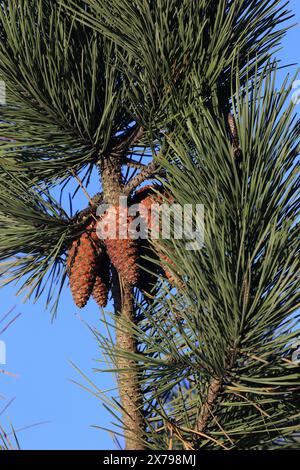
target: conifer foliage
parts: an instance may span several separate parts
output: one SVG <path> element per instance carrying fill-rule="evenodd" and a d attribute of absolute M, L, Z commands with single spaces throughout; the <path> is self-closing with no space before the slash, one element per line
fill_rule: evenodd
<path fill-rule="evenodd" d="M 91 297 L 103 309 L 111 296 L 115 311 L 106 325 L 115 325 L 114 341 L 109 340 L 99 327 L 98 341 L 113 373 L 118 373 L 118 396 L 105 399 L 114 416 L 120 416 L 126 449 L 258 449 L 295 448 L 300 426 L 299 396 L 300 382 L 299 364 L 292 359 L 297 330 L 297 311 L 299 304 L 299 125 L 289 95 L 293 83 L 285 80 L 282 87 L 276 88 L 278 64 L 274 53 L 290 25 L 289 2 L 278 0 L 23 0 L 0 3 L 0 79 L 6 83 L 6 103 L 0 105 L 0 284 L 18 282 L 19 291 L 36 300 L 42 296 L 56 315 L 64 283 L 68 280 L 75 304 L 82 309 Z M 166 239 L 150 237 L 157 228 L 151 217 L 153 201 L 161 206 L 165 201 L 191 205 L 202 204 L 205 212 L 204 244 L 200 250 L 187 250 L 187 237 Z M 121 195 L 129 207 L 138 202 L 150 236 L 145 240 L 118 236 L 120 232 L 130 232 L 133 219 L 118 203 Z M 52 196 L 57 188 L 64 192 L 72 181 L 89 196 L 87 206 L 73 210 Z M 113 214 L 117 215 L 116 233 L 104 238 L 98 237 L 97 223 L 108 223 Z M 98 187 L 97 194 L 88 194 L 92 178 Z M 111 207 L 100 217 L 96 216 L 102 203 Z"/>

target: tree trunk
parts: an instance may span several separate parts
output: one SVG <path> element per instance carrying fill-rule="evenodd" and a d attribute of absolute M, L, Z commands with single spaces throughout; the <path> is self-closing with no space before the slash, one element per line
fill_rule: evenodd
<path fill-rule="evenodd" d="M 139 383 L 139 374 L 135 362 L 129 358 L 124 357 L 118 357 L 117 364 L 119 370 L 118 379 L 118 384 L 121 404 L 123 409 L 123 416 L 124 432 L 127 450 L 145 450 L 145 445 L 140 439 L 144 437 L 145 429 L 145 424 L 142 407 L 143 401 Z M 137 353 L 137 343 L 133 335 L 124 325 L 124 320 L 134 322 L 134 302 L 132 288 L 127 284 L 119 280 L 119 276 L 115 272 L 114 277 L 114 281 L 113 295 L 115 304 L 116 320 L 116 339 L 117 347 L 129 353 Z"/>
<path fill-rule="evenodd" d="M 138 370 L 134 361 L 125 357 L 118 357 L 117 366 L 120 371 L 118 375 L 118 383 L 121 405 L 123 410 L 122 417 L 124 428 L 124 433 L 126 444 L 126 450 L 145 450 L 145 445 L 141 440 L 145 435 L 145 422 L 142 409 L 143 399 L 139 382 Z M 129 353 L 137 353 L 137 343 L 131 332 L 124 328 L 124 320 L 135 321 L 133 292 L 131 286 L 123 279 L 119 277 L 118 273 L 114 269 L 113 278 L 113 289 L 112 289 L 116 319 L 116 344 L 117 348 Z M 116 158 L 105 157 L 100 164 L 103 193 L 105 203 L 115 205 L 119 205 L 119 197 L 123 195 L 123 189 L 121 167 L 121 162 Z"/>

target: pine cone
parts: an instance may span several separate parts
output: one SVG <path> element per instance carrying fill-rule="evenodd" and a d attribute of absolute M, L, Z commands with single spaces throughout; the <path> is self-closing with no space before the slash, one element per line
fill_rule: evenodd
<path fill-rule="evenodd" d="M 95 245 L 88 234 L 84 232 L 79 239 L 74 241 L 69 251 L 67 258 L 67 266 L 70 282 L 70 287 L 75 304 L 80 308 L 85 306 L 93 289 L 96 273 L 96 250 Z"/>
<path fill-rule="evenodd" d="M 160 201 L 159 195 L 147 191 L 146 193 L 145 191 L 146 196 L 139 202 L 139 207 L 141 208 L 140 213 L 143 216 L 146 221 L 148 231 L 148 235 L 151 236 L 151 230 L 152 230 L 159 233 L 159 213 L 157 218 L 152 219 L 153 209 L 153 205 L 159 205 Z"/>
<path fill-rule="evenodd" d="M 103 308 L 107 305 L 109 289 L 110 275 L 109 276 L 110 270 L 110 261 L 108 256 L 105 251 L 101 250 L 98 254 L 97 261 L 97 268 L 95 280 L 92 295 L 94 299 L 99 306 Z"/>
<path fill-rule="evenodd" d="M 138 204 L 144 200 L 147 197 L 155 194 L 155 191 L 160 191 L 161 189 L 161 187 L 157 185 L 146 185 L 136 191 L 134 195 L 132 196 L 130 205 L 131 204 Z"/>
<path fill-rule="evenodd" d="M 167 265 L 170 265 L 175 268 L 176 268 L 175 264 L 174 263 L 167 255 L 160 253 L 160 257 L 163 261 L 162 265 L 164 270 L 165 275 L 169 282 L 174 285 L 182 289 L 185 287 L 185 283 L 183 281 L 180 277 L 179 273 L 174 274 L 170 272 L 170 267 Z"/>
<path fill-rule="evenodd" d="M 92 219 L 92 220 L 87 227 L 86 230 L 90 237 L 96 245 L 97 246 L 99 245 L 100 241 L 100 240 L 97 234 L 97 222 L 99 222 L 95 219 Z"/>
<path fill-rule="evenodd" d="M 138 190 L 135 194 L 132 199 L 132 204 L 139 204 L 143 206 L 147 211 L 147 216 L 144 211 L 141 211 L 144 216 L 146 217 L 148 229 L 158 231 L 159 229 L 159 217 L 156 221 L 156 218 L 151 218 L 153 206 L 163 204 L 167 201 L 172 204 L 174 200 L 171 196 L 164 192 L 162 187 L 157 185 L 148 185 Z M 153 225 L 153 221 L 154 223 L 157 221 L 157 224 Z M 152 221 L 152 226 L 150 225 Z"/>
<path fill-rule="evenodd" d="M 124 209 L 119 206 L 114 206 L 103 216 L 102 221 L 105 224 L 109 224 L 114 221 L 114 209 L 116 212 L 116 233 L 108 237 L 104 240 L 110 260 L 122 278 L 132 286 L 137 285 L 139 271 L 137 263 L 138 255 L 138 247 L 137 240 L 132 238 L 129 230 L 129 226 L 133 219 L 133 217 L 126 215 L 126 209 Z M 121 215 L 122 220 L 119 219 Z"/>
<path fill-rule="evenodd" d="M 73 264 L 77 253 L 79 242 L 79 240 L 77 239 L 73 241 L 71 247 L 68 252 L 66 261 L 67 267 L 67 272 L 69 276 L 70 276 Z"/>
<path fill-rule="evenodd" d="M 173 198 L 167 195 L 162 193 L 161 195 L 156 193 L 150 194 L 154 187 L 149 186 L 141 189 L 139 194 L 146 195 L 143 200 L 142 198 L 140 204 L 147 209 L 147 225 L 150 230 L 159 230 L 159 225 L 153 225 L 153 222 L 151 218 L 151 209 L 153 204 L 158 204 L 163 203 L 166 197 L 169 202 L 173 203 Z M 162 265 L 165 275 L 171 284 L 177 284 L 180 288 L 184 288 L 184 283 L 180 277 L 171 273 L 170 268 L 166 265 L 168 264 L 175 267 L 174 263 L 170 259 L 169 257 L 161 253 L 159 249 L 159 242 L 155 240 L 154 243 L 154 247 L 157 256 L 165 262 Z M 145 282 L 148 282 L 147 275 Z M 140 285 L 142 285 L 142 281 L 140 281 Z M 154 251 L 152 255 L 153 257 Z"/>

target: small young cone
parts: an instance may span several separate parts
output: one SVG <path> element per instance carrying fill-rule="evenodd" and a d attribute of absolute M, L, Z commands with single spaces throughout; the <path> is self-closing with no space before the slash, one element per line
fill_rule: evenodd
<path fill-rule="evenodd" d="M 83 308 L 86 304 L 89 298 L 93 288 L 96 274 L 96 252 L 95 245 L 88 234 L 84 232 L 78 240 L 74 241 L 70 250 L 69 251 L 67 259 L 67 267 L 69 275 L 70 285 L 71 292 L 75 303 L 79 308 Z"/>
<path fill-rule="evenodd" d="M 97 271 L 93 288 L 92 295 L 94 299 L 99 306 L 103 308 L 107 305 L 109 289 L 109 282 L 110 278 L 109 274 L 110 270 L 110 262 L 109 258 L 105 252 L 101 251 L 98 255 L 97 260 Z"/>
<path fill-rule="evenodd" d="M 112 209 L 116 211 L 116 234 L 107 237 L 104 241 L 110 260 L 122 278 L 132 286 L 134 286 L 138 283 L 139 270 L 137 262 L 138 258 L 138 246 L 137 241 L 131 237 L 129 226 L 133 219 L 134 218 L 126 214 L 126 210 L 119 206 L 114 206 Z M 111 223 L 113 211 L 109 210 L 102 218 L 103 223 Z"/>
<path fill-rule="evenodd" d="M 106 307 L 108 299 L 108 289 L 106 285 L 103 281 L 101 277 L 102 276 L 96 275 L 95 281 L 92 293 L 92 296 L 98 305 L 102 308 Z"/>

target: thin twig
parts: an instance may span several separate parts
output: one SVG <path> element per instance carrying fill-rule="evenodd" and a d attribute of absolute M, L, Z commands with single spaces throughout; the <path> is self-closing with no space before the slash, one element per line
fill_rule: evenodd
<path fill-rule="evenodd" d="M 136 188 L 146 180 L 155 176 L 158 174 L 158 168 L 159 168 L 156 162 L 152 161 L 152 162 L 144 167 L 138 175 L 128 182 L 124 189 L 124 195 L 128 196 Z"/>
<path fill-rule="evenodd" d="M 96 205 L 95 203 L 100 197 L 101 193 L 97 193 L 93 198 L 91 198 L 87 191 L 82 182 L 78 176 L 72 168 L 71 170 L 71 174 L 75 177 L 87 198 L 89 202 L 90 206 L 82 211 L 81 211 L 74 217 L 76 221 L 84 218 L 84 216 L 87 216 L 91 215 L 96 222 L 98 220 L 97 219 L 94 214 L 93 211 Z"/>

